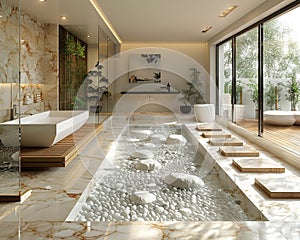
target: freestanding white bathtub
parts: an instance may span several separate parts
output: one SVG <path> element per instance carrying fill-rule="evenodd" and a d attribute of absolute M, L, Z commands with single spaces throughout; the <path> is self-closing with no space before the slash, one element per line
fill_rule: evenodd
<path fill-rule="evenodd" d="M 296 125 L 300 125 L 300 111 L 282 111 L 274 110 L 264 111 L 264 122 L 268 124 L 275 125 L 280 125 L 289 126 Z"/>
<path fill-rule="evenodd" d="M 67 136 L 71 134 L 80 128 L 87 120 L 89 116 L 89 111 L 48 111 L 40 113 L 27 117 L 21 118 L 21 147 L 49 147 L 58 142 Z M 18 134 L 13 134 L 16 130 L 19 123 L 18 119 L 6 122 L 0 124 L 3 132 L 4 132 L 0 138 L 3 144 L 13 146 L 17 142 L 18 144 Z"/>

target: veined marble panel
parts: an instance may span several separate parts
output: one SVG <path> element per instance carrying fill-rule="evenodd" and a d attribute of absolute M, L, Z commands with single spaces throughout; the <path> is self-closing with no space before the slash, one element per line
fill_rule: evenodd
<path fill-rule="evenodd" d="M 18 14 L 18 8 L 12 5 L 12 1 L 4 0 L 1 3 L 1 12 L 3 16 L 0 20 L 1 25 L 0 30 L 0 51 L 1 55 L 0 62 L 0 83 L 18 83 L 18 72 L 21 71 L 21 84 L 29 84 L 22 88 L 20 99 L 22 106 L 25 94 L 32 95 L 32 99 L 35 93 L 39 92 L 43 94 L 44 102 L 48 109 L 56 110 L 58 103 L 58 30 L 57 24 L 45 24 L 26 14 L 21 12 L 20 17 Z M 0 86 L 0 109 L 5 109 L 10 110 L 13 104 L 18 104 L 18 87 L 13 86 L 11 91 L 6 91 L 5 86 Z M 37 107 L 33 105 L 34 113 L 44 111 L 44 107 Z M 21 54 L 21 64 L 19 67 L 19 50 Z M 0 118 L 1 122 L 8 120 L 6 116 L 5 118 Z M 21 27 L 20 34 L 18 26 L 20 21 Z M 40 87 L 41 84 L 45 84 L 43 88 Z M 19 34 L 21 39 L 19 46 Z"/>
<path fill-rule="evenodd" d="M 273 240 L 274 239 L 280 240 L 287 239 L 269 222 L 163 222 L 106 222 L 102 223 L 86 222 L 81 223 L 67 222 L 23 222 L 20 224 L 12 222 L 5 222 L 0 224 L 1 229 L 3 229 L 0 233 L 0 238 L 15 239 L 92 239 L 118 240 L 122 239 L 133 240 L 144 239 L 142 240 L 181 239 L 195 239 L 199 240 L 216 239 L 234 239 L 238 240 L 255 239 Z"/>

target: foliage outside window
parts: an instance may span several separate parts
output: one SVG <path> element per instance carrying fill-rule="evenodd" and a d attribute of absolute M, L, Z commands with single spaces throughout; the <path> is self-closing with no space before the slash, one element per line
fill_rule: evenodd
<path fill-rule="evenodd" d="M 292 79 L 288 81 L 286 85 L 287 89 L 286 99 L 291 102 L 291 110 L 293 111 L 297 110 L 297 105 L 300 101 L 300 83 L 294 78 L 292 78 Z"/>
<path fill-rule="evenodd" d="M 270 110 L 278 110 L 278 104 L 281 99 L 282 84 L 280 83 L 274 84 L 270 82 L 269 81 L 266 85 L 265 92 L 266 105 L 268 106 Z"/>

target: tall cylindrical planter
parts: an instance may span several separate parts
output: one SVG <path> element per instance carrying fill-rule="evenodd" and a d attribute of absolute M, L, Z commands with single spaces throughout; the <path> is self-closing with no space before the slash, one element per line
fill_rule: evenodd
<path fill-rule="evenodd" d="M 194 106 L 194 111 L 195 117 L 197 122 L 210 122 L 215 121 L 215 105 L 213 104 L 197 104 L 195 105 Z"/>

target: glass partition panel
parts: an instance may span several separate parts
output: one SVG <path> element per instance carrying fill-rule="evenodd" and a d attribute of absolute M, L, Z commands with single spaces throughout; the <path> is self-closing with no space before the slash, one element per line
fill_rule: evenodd
<path fill-rule="evenodd" d="M 19 1 L 6 0 L 2 0 L 0 6 L 0 53 L 1 57 L 0 66 L 0 201 L 17 201 L 20 191 L 20 164 L 19 157 L 20 153 L 19 126 L 18 113 L 20 112 L 19 107 L 19 94 L 20 90 L 19 77 L 19 65 L 20 41 L 20 20 Z M 22 14 L 21 18 L 25 17 Z"/>
<path fill-rule="evenodd" d="M 219 46 L 219 79 L 219 115 L 226 118 L 231 120 L 231 107 L 232 85 L 232 41 L 229 41 Z"/>
<path fill-rule="evenodd" d="M 256 132 L 258 125 L 257 117 L 258 111 L 258 29 L 254 28 L 236 37 L 236 94 L 235 117 L 234 121 L 238 124 L 247 125 L 252 130 Z"/>
<path fill-rule="evenodd" d="M 285 110 L 283 111 L 298 110 L 300 99 L 300 36 L 299 25 L 297 19 L 300 13 L 300 7 L 295 9 L 265 23 L 264 26 L 264 75 L 265 83 L 264 91 L 265 89 L 264 108 L 266 110 Z"/>

